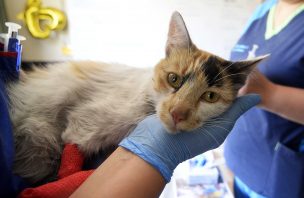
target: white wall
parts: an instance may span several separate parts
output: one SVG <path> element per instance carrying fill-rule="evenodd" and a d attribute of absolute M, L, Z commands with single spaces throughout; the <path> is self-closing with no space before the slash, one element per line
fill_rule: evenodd
<path fill-rule="evenodd" d="M 176 10 L 180 12 L 184 18 L 193 41 L 200 48 L 212 52 L 227 58 L 229 57 L 229 52 L 239 36 L 247 20 L 257 4 L 255 0 L 129 0 L 125 1 L 121 0 L 85 0 L 73 0 L 68 3 L 70 22 L 70 29 L 71 41 L 74 57 L 77 59 L 90 59 L 123 63 L 139 67 L 152 66 L 156 64 L 158 60 L 164 56 L 164 49 L 168 28 L 169 20 L 172 12 Z"/>
<path fill-rule="evenodd" d="M 53 34 L 51 38 L 43 40 L 32 38 L 24 25 L 21 34 L 27 37 L 28 40 L 24 42 L 24 47 L 23 60 L 32 61 L 48 61 L 65 60 L 69 58 L 63 54 L 62 49 L 68 45 L 72 48 L 72 54 L 74 59 L 86 59 L 99 60 L 109 62 L 119 62 L 139 67 L 154 66 L 164 55 L 164 49 L 170 16 L 174 10 L 180 11 L 183 16 L 193 41 L 200 48 L 215 53 L 226 58 L 229 58 L 229 52 L 239 36 L 248 18 L 253 11 L 256 5 L 256 0 L 84 0 L 42 0 L 42 6 L 47 6 L 56 7 L 67 13 L 69 22 L 67 31 L 61 32 L 57 34 Z M 27 0 L 5 0 L 9 20 L 14 22 L 23 23 L 16 18 L 18 14 L 25 10 Z"/>

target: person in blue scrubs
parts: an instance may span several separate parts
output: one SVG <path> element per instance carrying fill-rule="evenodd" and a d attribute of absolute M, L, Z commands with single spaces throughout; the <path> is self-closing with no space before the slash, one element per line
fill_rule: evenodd
<path fill-rule="evenodd" d="M 243 34 L 233 49 L 231 55 L 231 60 L 236 60 L 270 54 L 268 58 L 259 65 L 256 72 L 247 80 L 247 84 L 240 90 L 240 95 L 251 93 L 259 93 L 262 99 L 258 107 L 251 109 L 240 118 L 226 141 L 224 153 L 228 166 L 235 175 L 235 197 L 279 197 L 291 198 L 304 197 L 304 91 L 304 0 L 267 0 L 259 6 Z"/>

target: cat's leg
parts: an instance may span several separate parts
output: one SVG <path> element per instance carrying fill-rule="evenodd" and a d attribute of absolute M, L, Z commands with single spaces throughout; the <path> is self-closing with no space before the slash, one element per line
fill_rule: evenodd
<path fill-rule="evenodd" d="M 85 157 L 102 152 L 111 152 L 126 135 L 136 126 L 137 120 L 130 116 L 128 109 L 125 113 L 118 114 L 113 108 L 106 108 L 107 105 L 101 104 L 97 103 L 90 103 L 80 106 L 76 110 L 69 112 L 69 115 L 67 117 L 68 122 L 64 131 L 61 136 L 64 143 L 76 144 L 80 150 L 84 153 Z"/>
<path fill-rule="evenodd" d="M 62 148 L 62 144 L 60 139 L 60 135 L 54 126 L 47 122 L 31 117 L 30 118 L 26 118 L 19 122 L 19 125 L 15 123 L 14 130 L 15 152 L 15 157 L 13 169 L 14 173 L 19 175 L 32 183 L 41 183 L 52 180 L 56 178 L 57 172 L 59 166 Z"/>
<path fill-rule="evenodd" d="M 76 114 L 72 112 L 67 119 L 68 121 L 66 128 L 62 134 L 61 138 L 65 144 L 67 143 L 72 144 L 76 144 L 81 151 L 82 152 L 83 152 L 85 156 L 95 153 L 100 149 L 102 142 L 99 142 L 99 146 L 94 144 L 95 140 L 91 137 L 98 132 L 98 127 L 94 128 L 95 125 L 92 123 L 92 119 L 90 120 L 86 118 L 79 116 Z M 89 146 L 87 145 L 95 145 L 94 146 L 94 150 Z"/>

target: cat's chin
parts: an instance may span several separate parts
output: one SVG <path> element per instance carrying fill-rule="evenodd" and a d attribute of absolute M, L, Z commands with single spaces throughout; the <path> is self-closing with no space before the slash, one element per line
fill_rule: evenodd
<path fill-rule="evenodd" d="M 174 122 L 170 123 L 170 120 L 163 119 L 165 118 L 161 116 L 159 116 L 160 120 L 161 120 L 162 124 L 168 133 L 173 134 L 179 133 L 180 132 L 177 127 L 173 124 L 173 123 Z"/>
<path fill-rule="evenodd" d="M 182 132 L 179 130 L 174 126 L 169 126 L 165 124 L 164 125 L 165 127 L 167 132 L 171 134 L 176 134 Z"/>
<path fill-rule="evenodd" d="M 196 128 L 191 129 L 193 128 L 190 129 L 188 128 L 184 128 L 177 125 L 177 126 L 172 125 L 170 126 L 169 126 L 165 124 L 163 124 L 166 129 L 168 133 L 173 134 L 177 134 L 183 132 L 188 132 L 193 130 Z"/>
<path fill-rule="evenodd" d="M 183 132 L 185 132 L 193 130 L 194 129 L 190 129 L 186 127 L 185 126 L 184 128 L 182 123 L 175 125 L 174 125 L 172 121 L 172 124 L 169 124 L 162 121 L 163 122 L 163 126 L 165 127 L 167 132 L 171 134 L 177 134 Z"/>

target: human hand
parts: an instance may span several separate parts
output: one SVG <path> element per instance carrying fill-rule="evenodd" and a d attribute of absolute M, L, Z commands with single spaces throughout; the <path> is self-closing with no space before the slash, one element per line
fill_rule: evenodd
<path fill-rule="evenodd" d="M 222 144 L 234 125 L 236 121 L 242 114 L 255 105 L 260 102 L 260 97 L 254 93 L 250 95 L 244 96 L 237 98 L 230 108 L 220 116 L 211 120 L 206 124 L 201 127 L 190 132 L 183 132 L 176 134 L 172 134 L 168 133 L 157 116 L 155 115 L 150 116 L 140 122 L 131 134 L 120 142 L 119 146 L 123 147 L 137 155 L 153 166 L 155 168 L 161 173 L 167 182 L 169 182 L 174 170 L 178 164 L 186 160 L 194 157 L 209 150 L 216 148 Z"/>
<path fill-rule="evenodd" d="M 246 83 L 239 91 L 239 96 L 242 96 L 247 94 L 254 93 L 259 94 L 261 97 L 261 101 L 259 105 L 264 108 L 267 104 L 269 100 L 270 102 L 271 97 L 276 89 L 276 85 L 266 78 L 262 73 L 257 70 L 254 70 L 251 75 L 249 75 L 246 81 Z"/>

